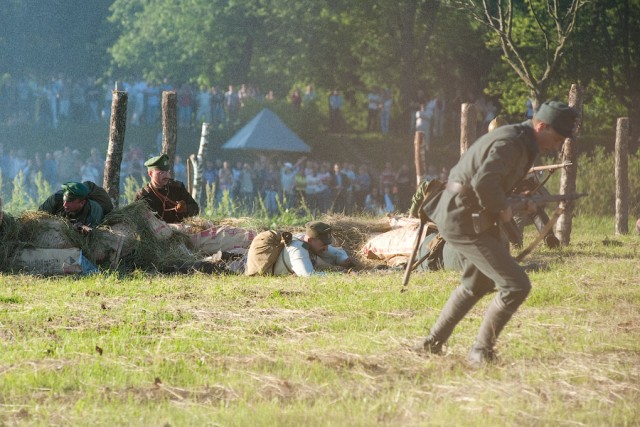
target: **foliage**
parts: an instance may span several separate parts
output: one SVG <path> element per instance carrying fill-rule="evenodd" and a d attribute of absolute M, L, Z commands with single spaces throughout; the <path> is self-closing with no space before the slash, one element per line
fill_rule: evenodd
<path fill-rule="evenodd" d="M 144 182 L 140 182 L 133 176 L 126 176 L 124 184 L 124 191 L 121 197 L 124 206 L 132 203 L 135 201 L 135 197 L 137 193 L 145 184 Z"/>
<path fill-rule="evenodd" d="M 22 171 L 20 171 L 13 181 L 13 188 L 10 201 L 7 201 L 6 206 L 6 210 L 10 213 L 17 213 L 29 209 L 34 209 L 37 205 L 27 190 L 24 175 Z"/>
<path fill-rule="evenodd" d="M 595 216 L 593 215 L 610 216 L 615 215 L 615 208 L 616 190 L 614 156 L 602 147 L 597 147 L 593 154 L 580 154 L 578 162 L 578 170 L 576 188 L 578 192 L 586 192 L 588 196 L 581 198 L 576 205 L 576 213 L 580 215 Z M 628 162 L 628 185 L 630 190 L 628 196 L 629 215 L 633 218 L 640 218 L 640 194 L 632 189 L 640 188 L 640 154 L 629 155 Z M 549 182 L 546 188 L 553 189 L 559 188 L 560 173 L 556 173 Z"/>
<path fill-rule="evenodd" d="M 34 183 L 36 190 L 36 201 L 43 201 L 50 196 L 53 192 L 51 185 L 48 181 L 44 180 L 42 172 L 38 171 L 34 178 Z"/>
<path fill-rule="evenodd" d="M 3 11 L 0 15 L 0 55 L 3 59 L 0 69 L 0 75 L 7 73 L 15 78 L 31 75 L 45 79 L 62 74 L 68 76 L 85 77 L 89 75 L 100 75 L 109 63 L 105 47 L 115 39 L 115 35 L 108 27 L 105 18 L 112 0 L 94 0 L 88 8 L 84 0 L 56 0 L 43 2 L 35 0 L 9 0 L 3 2 Z"/>

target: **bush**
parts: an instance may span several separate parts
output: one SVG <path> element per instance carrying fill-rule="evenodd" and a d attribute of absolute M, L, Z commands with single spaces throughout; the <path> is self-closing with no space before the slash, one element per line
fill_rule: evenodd
<path fill-rule="evenodd" d="M 611 216 L 615 214 L 615 173 L 614 156 L 602 147 L 596 147 L 591 155 L 586 153 L 579 156 L 576 188 L 578 192 L 585 192 L 589 195 L 577 201 L 576 210 L 577 214 L 604 216 Z M 640 158 L 639 154 L 629 155 L 628 164 L 629 188 L 629 215 L 633 217 L 640 217 L 640 197 L 637 190 L 640 186 Z M 547 187 L 552 193 L 556 193 L 559 186 L 560 175 L 558 172 L 550 181 Z"/>

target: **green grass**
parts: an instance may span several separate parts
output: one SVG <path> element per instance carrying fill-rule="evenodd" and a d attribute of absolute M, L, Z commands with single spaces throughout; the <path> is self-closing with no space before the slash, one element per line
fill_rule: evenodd
<path fill-rule="evenodd" d="M 402 274 L 383 272 L 301 278 L 253 278 L 230 276 L 167 276 L 136 273 L 126 277 L 105 273 L 83 279 L 0 275 L 0 425 L 182 425 L 285 426 L 458 425 L 467 426 L 524 425 L 640 425 L 640 280 L 637 235 L 613 236 L 611 221 L 578 217 L 575 222 L 571 246 L 558 250 L 539 248 L 527 261 L 546 267 L 530 274 L 534 288 L 529 298 L 504 331 L 498 345 L 500 360 L 497 366 L 474 372 L 465 363 L 466 350 L 472 344 L 489 298 L 485 298 L 458 326 L 443 356 L 425 357 L 409 350 L 435 320 L 443 303 L 458 281 L 458 272 L 415 273 L 406 293 L 400 293 Z"/>

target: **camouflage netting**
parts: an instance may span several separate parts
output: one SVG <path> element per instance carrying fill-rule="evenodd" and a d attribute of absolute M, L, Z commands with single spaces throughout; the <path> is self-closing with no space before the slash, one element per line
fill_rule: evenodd
<path fill-rule="evenodd" d="M 388 217 L 384 217 L 373 219 L 358 218 L 341 215 L 329 215 L 321 219 L 332 226 L 332 235 L 335 245 L 343 248 L 353 257 L 356 262 L 355 270 L 371 268 L 380 263 L 365 258 L 362 254 L 362 248 L 372 235 L 383 233 L 389 231 L 391 227 Z"/>
<path fill-rule="evenodd" d="M 5 214 L 2 226 L 2 244 L 0 248 L 0 271 L 11 271 L 14 257 L 21 249 L 37 247 L 42 248 L 55 248 L 59 249 L 77 247 L 81 247 L 83 239 L 68 223 L 61 219 L 42 212 L 28 212 L 22 214 L 16 219 Z"/>
<path fill-rule="evenodd" d="M 201 257 L 193 247 L 192 234 L 223 225 L 241 228 L 241 220 L 232 218 L 214 222 L 199 217 L 191 218 L 179 227 L 170 226 L 156 218 L 145 203 L 139 202 L 116 209 L 106 216 L 103 224 L 86 236 L 79 234 L 63 219 L 40 212 L 25 212 L 15 219 L 6 214 L 2 226 L 2 244 L 0 248 L 0 271 L 11 271 L 14 258 L 22 249 L 33 248 L 80 248 L 86 258 L 103 269 L 116 269 L 124 272 L 136 269 L 165 272 L 181 270 L 198 262 Z M 372 267 L 372 261 L 362 257 L 361 249 L 372 235 L 382 233 L 391 229 L 388 217 L 376 219 L 347 217 L 343 215 L 329 215 L 321 219 L 333 226 L 334 245 L 343 247 L 356 260 L 356 270 Z M 286 230 L 293 233 L 304 232 L 304 227 L 291 227 Z"/>
<path fill-rule="evenodd" d="M 168 271 L 187 263 L 192 263 L 197 260 L 191 251 L 191 238 L 186 234 L 169 226 L 156 218 L 144 202 L 138 202 L 116 209 L 106 216 L 103 224 L 89 235 L 82 249 L 93 262 L 101 266 L 117 268 L 127 270 L 138 268 L 146 270 Z"/>
<path fill-rule="evenodd" d="M 191 251 L 191 238 L 186 234 L 172 228 L 156 219 L 145 203 L 133 203 L 122 208 L 116 209 L 106 216 L 103 224 L 95 229 L 86 237 L 77 232 L 63 219 L 40 212 L 25 212 L 15 219 L 5 215 L 2 230 L 2 244 L 0 248 L 0 271 L 11 271 L 13 257 L 23 248 L 80 248 L 86 258 L 101 267 L 129 271 L 137 268 L 146 270 L 171 271 L 197 260 Z"/>

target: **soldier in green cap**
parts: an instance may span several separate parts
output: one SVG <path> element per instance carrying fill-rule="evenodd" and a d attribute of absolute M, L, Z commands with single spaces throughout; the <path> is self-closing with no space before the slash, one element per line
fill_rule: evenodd
<path fill-rule="evenodd" d="M 502 126 L 480 137 L 460 159 L 456 166 L 451 169 L 445 190 L 425 204 L 423 211 L 435 223 L 444 239 L 460 255 L 463 268 L 461 283 L 452 293 L 427 337 L 416 346 L 415 350 L 438 354 L 458 323 L 483 296 L 497 289 L 497 294 L 487 308 L 476 339 L 468 354 L 468 360 L 472 367 L 480 367 L 496 361 L 494 346 L 501 331 L 529 294 L 531 287 L 529 279 L 523 268 L 511 257 L 508 246 L 501 238 L 497 223 L 484 230 L 475 230 L 472 219 L 472 213 L 484 210 L 491 213 L 497 222 L 510 222 L 513 212 L 507 201 L 507 196 L 518 182 L 525 176 L 539 153 L 550 153 L 560 149 L 565 139 L 571 137 L 577 116 L 577 111 L 561 102 L 551 101 L 542 104 L 532 119 L 519 124 Z"/>
<path fill-rule="evenodd" d="M 53 215 L 60 216 L 71 221 L 75 228 L 86 235 L 93 228 L 101 223 L 105 215 L 103 207 L 101 204 L 89 198 L 90 189 L 85 183 L 79 182 L 68 182 L 62 185 L 62 189 L 52 195 L 48 198 L 39 206 L 38 210 L 46 212 Z"/>
<path fill-rule="evenodd" d="M 165 154 L 148 159 L 144 164 L 148 169 L 148 175 L 151 181 L 136 194 L 135 201 L 142 200 L 146 201 L 152 211 L 154 211 L 157 217 L 168 223 L 177 223 L 188 217 L 194 216 L 199 213 L 199 207 L 197 203 L 189 193 L 182 182 L 171 179 L 169 168 L 169 157 Z"/>

